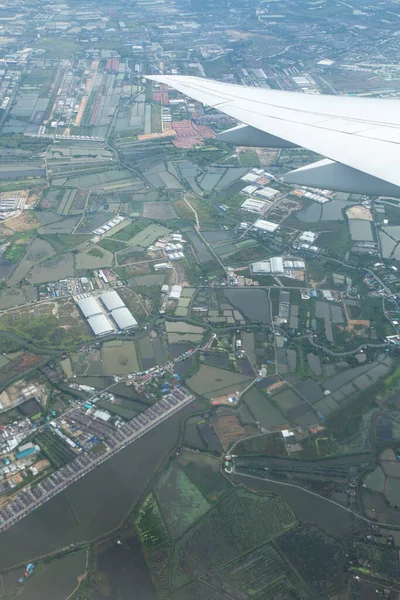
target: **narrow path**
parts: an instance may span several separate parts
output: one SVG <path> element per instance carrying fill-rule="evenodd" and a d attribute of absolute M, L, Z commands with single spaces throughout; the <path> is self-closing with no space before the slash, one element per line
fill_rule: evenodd
<path fill-rule="evenodd" d="M 187 204 L 194 214 L 195 216 L 196 224 L 195 228 L 198 233 L 200 230 L 200 225 L 197 212 L 186 198 L 184 195 L 184 200 L 186 204 Z"/>
<path fill-rule="evenodd" d="M 86 212 L 90 196 L 91 196 L 92 192 L 93 191 L 89 190 L 86 200 L 85 205 L 83 209 L 82 215 L 75 227 L 73 228 L 72 232 L 74 235 L 76 231 L 85 217 L 86 216 Z M 80 191 L 82 190 L 78 190 L 78 192 Z"/>

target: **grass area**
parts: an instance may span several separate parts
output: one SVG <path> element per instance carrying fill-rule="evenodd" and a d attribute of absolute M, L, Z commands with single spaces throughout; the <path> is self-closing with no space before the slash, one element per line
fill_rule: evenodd
<path fill-rule="evenodd" d="M 67 253 L 80 244 L 90 239 L 91 235 L 81 234 L 40 234 L 40 238 L 48 242 L 56 252 L 58 254 Z"/>
<path fill-rule="evenodd" d="M 168 543 L 169 539 L 168 533 L 157 502 L 153 493 L 150 493 L 147 497 L 140 508 L 134 523 L 138 531 L 141 542 L 143 546 L 146 550 L 152 548 Z"/>
<path fill-rule="evenodd" d="M 257 153 L 254 149 L 250 148 L 249 149 L 241 150 L 239 155 L 239 159 L 242 167 L 247 167 L 251 168 L 256 167 L 260 167 L 260 162 Z"/>
<path fill-rule="evenodd" d="M 91 339 L 91 335 L 85 321 L 79 315 L 74 305 L 70 302 L 57 302 L 57 309 L 53 310 L 56 304 L 48 303 L 37 305 L 33 311 L 31 306 L 1 314 L 0 319 L 0 330 L 11 331 L 22 338 L 41 346 L 51 348 L 68 348 Z"/>
<path fill-rule="evenodd" d="M 127 242 L 138 233 L 145 229 L 149 225 L 151 224 L 151 220 L 143 218 L 135 220 L 126 227 L 117 232 L 117 233 L 109 239 L 122 242 Z"/>
<path fill-rule="evenodd" d="M 123 342 L 113 342 L 104 344 L 102 352 L 104 367 L 104 371 L 106 375 L 123 375 L 135 372 L 139 370 L 139 366 L 134 341 L 125 341 Z"/>
<path fill-rule="evenodd" d="M 151 132 L 153 133 L 157 133 L 162 132 L 161 110 L 161 106 L 158 104 L 153 104 L 152 106 L 151 123 Z"/>
<path fill-rule="evenodd" d="M 55 467 L 59 468 L 66 464 L 75 458 L 76 456 L 72 449 L 60 438 L 50 430 L 45 430 L 35 438 L 35 442 L 40 446 L 41 450 Z"/>
<path fill-rule="evenodd" d="M 23 190 L 28 188 L 31 189 L 34 187 L 42 186 L 46 184 L 46 179 L 44 178 L 39 177 L 35 178 L 16 179 L 11 182 L 13 183 L 7 182 L 9 180 L 5 180 L 2 182 L 0 182 L 0 192 L 6 192 L 19 190 Z"/>
<path fill-rule="evenodd" d="M 238 487 L 228 494 L 224 494 L 216 505 L 199 521 L 176 542 L 171 565 L 171 580 L 174 587 L 178 587 L 199 576 L 215 569 L 263 543 L 267 542 L 280 534 L 293 528 L 296 523 L 295 516 L 285 501 L 279 497 L 270 495 L 264 496 L 254 494 L 242 488 Z"/>
<path fill-rule="evenodd" d="M 218 499 L 229 488 L 229 484 L 225 477 L 220 473 L 220 462 L 218 458 L 205 454 L 196 453 L 189 450 L 185 450 L 179 455 L 178 462 L 185 473 L 194 484 L 201 489 L 203 493 L 209 500 L 214 501 Z"/>
<path fill-rule="evenodd" d="M 8 248 L 6 252 L 3 256 L 3 259 L 9 262 L 14 263 L 18 263 L 23 256 L 26 252 L 27 248 L 27 244 L 22 244 L 14 243 Z"/>
<path fill-rule="evenodd" d="M 347 222 L 343 221 L 339 229 L 334 232 L 321 233 L 318 238 L 317 243 L 318 247 L 327 250 L 329 254 L 336 258 L 344 258 L 346 253 L 350 248 L 352 244 L 349 229 Z"/>
<path fill-rule="evenodd" d="M 155 493 L 161 510 L 172 538 L 176 539 L 203 515 L 209 510 L 210 504 L 199 490 L 176 463 L 172 463 L 161 475 L 155 487 Z"/>
<path fill-rule="evenodd" d="M 97 245 L 114 254 L 117 252 L 126 248 L 126 246 L 123 242 L 109 238 L 103 238 Z"/>
<path fill-rule="evenodd" d="M 46 50 L 46 57 L 52 56 L 59 58 L 69 58 L 73 55 L 81 51 L 81 46 L 78 44 L 70 40 L 65 38 L 53 37 L 45 37 L 37 39 L 33 44 L 34 47 L 39 48 Z"/>

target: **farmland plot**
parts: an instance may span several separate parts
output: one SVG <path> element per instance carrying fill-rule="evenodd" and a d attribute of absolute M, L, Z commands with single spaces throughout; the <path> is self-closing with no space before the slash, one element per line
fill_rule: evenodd
<path fill-rule="evenodd" d="M 314 592 L 320 594 L 326 593 L 328 589 L 340 587 L 345 559 L 345 553 L 342 544 L 314 525 L 308 525 L 291 531 L 280 537 L 277 541 L 278 547 L 286 556 L 290 562 Z"/>
<path fill-rule="evenodd" d="M 150 493 L 142 504 L 135 522 L 136 527 L 139 533 L 142 545 L 147 549 L 154 548 L 163 544 L 168 543 L 169 539 L 168 533 L 163 519 L 156 500 L 154 494 Z"/>
<path fill-rule="evenodd" d="M 195 485 L 189 479 L 176 463 L 172 463 L 161 476 L 155 487 L 155 493 L 172 539 L 176 539 L 205 513 L 209 510 L 210 505 L 206 499 Z"/>
<path fill-rule="evenodd" d="M 220 460 L 206 454 L 196 453 L 189 450 L 186 450 L 179 455 L 178 462 L 184 471 L 188 476 L 204 493 L 212 502 L 219 497 L 228 489 L 229 485 L 226 479 L 220 472 Z"/>
<path fill-rule="evenodd" d="M 208 572 L 248 551 L 264 542 L 268 541 L 280 534 L 293 528 L 296 523 L 295 517 L 287 503 L 279 497 L 271 495 L 261 496 L 254 494 L 242 488 L 237 488 L 228 495 L 224 495 L 214 508 L 179 539 L 175 545 L 173 558 L 171 579 L 174 587 L 181 586 L 192 578 Z"/>
<path fill-rule="evenodd" d="M 76 269 L 79 270 L 96 269 L 106 267 L 111 267 L 113 260 L 113 254 L 107 250 L 98 246 L 94 246 L 90 248 L 83 251 L 76 255 Z"/>
<path fill-rule="evenodd" d="M 292 579 L 295 587 L 301 587 L 300 582 L 287 563 L 271 543 L 268 543 L 240 557 L 217 571 L 216 575 L 222 579 L 225 579 L 244 592 L 250 594 L 254 594 L 272 582 L 283 577 L 288 577 Z"/>
<path fill-rule="evenodd" d="M 207 365 L 202 365 L 197 373 L 187 380 L 187 384 L 195 393 L 203 395 L 209 398 L 213 396 L 219 396 L 243 390 L 248 384 L 252 378 L 230 371 Z"/>

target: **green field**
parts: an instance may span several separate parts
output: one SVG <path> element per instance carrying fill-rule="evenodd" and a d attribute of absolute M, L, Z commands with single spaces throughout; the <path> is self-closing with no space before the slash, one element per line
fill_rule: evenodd
<path fill-rule="evenodd" d="M 174 587 L 179 587 L 192 579 L 217 568 L 256 547 L 293 528 L 296 524 L 295 516 L 285 501 L 279 497 L 270 495 L 262 496 L 250 492 L 240 487 L 225 495 L 220 500 L 209 512 L 178 540 L 174 548 L 172 565 L 171 580 Z"/>
<path fill-rule="evenodd" d="M 58 436 L 50 430 L 46 430 L 35 437 L 35 442 L 40 446 L 41 450 L 55 467 L 59 468 L 66 464 L 75 458 L 76 456 L 72 449 Z"/>
<path fill-rule="evenodd" d="M 77 270 L 81 270 L 96 269 L 106 267 L 111 267 L 113 262 L 113 254 L 107 250 L 98 246 L 92 246 L 91 248 L 83 251 L 77 254 L 75 258 L 75 266 Z"/>
<path fill-rule="evenodd" d="M 229 484 L 225 477 L 220 473 L 220 460 L 207 454 L 198 453 L 188 450 L 184 450 L 178 458 L 178 462 L 184 472 L 195 485 L 202 490 L 204 495 L 211 501 L 215 501 L 229 488 Z"/>
<path fill-rule="evenodd" d="M 196 393 L 207 397 L 218 396 L 242 391 L 248 384 L 252 378 L 235 372 L 208 365 L 201 365 L 200 370 L 185 383 Z"/>
<path fill-rule="evenodd" d="M 203 515 L 209 510 L 210 505 L 199 489 L 195 486 L 176 463 L 172 463 L 161 475 L 154 489 L 160 508 L 172 538 L 176 539 Z"/>
<path fill-rule="evenodd" d="M 139 366 L 136 351 L 135 343 L 132 341 L 126 341 L 120 342 L 108 342 L 103 345 L 102 354 L 103 358 L 105 375 L 125 375 L 139 371 Z"/>
<path fill-rule="evenodd" d="M 143 547 L 147 549 L 154 548 L 169 542 L 169 538 L 167 530 L 154 494 L 150 493 L 141 506 L 134 523 L 139 534 Z"/>

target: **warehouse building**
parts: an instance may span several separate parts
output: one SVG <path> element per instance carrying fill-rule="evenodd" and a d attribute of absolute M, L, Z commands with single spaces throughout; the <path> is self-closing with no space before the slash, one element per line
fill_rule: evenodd
<path fill-rule="evenodd" d="M 95 336 L 102 336 L 110 334 L 116 331 L 105 314 L 101 313 L 88 318 L 88 322 Z"/>
<path fill-rule="evenodd" d="M 125 307 L 125 304 L 116 291 L 113 290 L 102 294 L 100 297 L 101 301 L 108 311 L 112 311 L 116 309 Z"/>
<path fill-rule="evenodd" d="M 275 223 L 266 220 L 260 219 L 259 219 L 251 226 L 253 227 L 260 230 L 265 232 L 272 233 L 276 231 L 279 227 L 279 225 Z"/>
<path fill-rule="evenodd" d="M 100 305 L 96 299 L 91 296 L 80 296 L 78 300 L 77 299 L 77 304 L 83 315 L 87 318 L 92 316 L 101 314 L 102 310 Z"/>
<path fill-rule="evenodd" d="M 138 323 L 126 306 L 114 310 L 110 313 L 117 326 L 119 330 L 124 331 L 129 330 L 127 329 L 137 328 Z"/>
<path fill-rule="evenodd" d="M 179 300 L 180 297 L 182 292 L 182 286 L 177 285 L 173 285 L 169 294 L 169 299 Z"/>
<path fill-rule="evenodd" d="M 249 198 L 241 205 L 241 209 L 250 212 L 258 214 L 261 214 L 266 208 L 268 204 L 264 201 L 251 198 Z"/>

